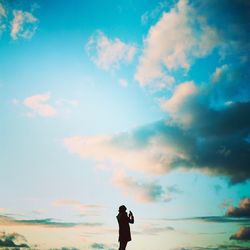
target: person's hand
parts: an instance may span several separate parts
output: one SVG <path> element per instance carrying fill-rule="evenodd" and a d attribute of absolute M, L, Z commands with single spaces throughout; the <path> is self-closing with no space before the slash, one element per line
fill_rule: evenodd
<path fill-rule="evenodd" d="M 129 215 L 132 216 L 133 216 L 133 214 L 130 210 L 129 212 Z"/>

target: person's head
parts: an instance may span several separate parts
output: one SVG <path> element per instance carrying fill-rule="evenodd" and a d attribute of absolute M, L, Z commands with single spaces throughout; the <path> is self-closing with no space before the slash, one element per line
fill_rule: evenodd
<path fill-rule="evenodd" d="M 119 212 L 126 212 L 127 208 L 123 205 L 122 204 L 119 208 Z"/>

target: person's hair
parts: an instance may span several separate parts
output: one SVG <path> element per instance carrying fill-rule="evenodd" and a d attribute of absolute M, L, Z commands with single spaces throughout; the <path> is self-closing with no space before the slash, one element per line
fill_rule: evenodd
<path fill-rule="evenodd" d="M 125 212 L 127 208 L 125 207 L 127 206 L 121 205 L 119 208 L 119 212 Z"/>

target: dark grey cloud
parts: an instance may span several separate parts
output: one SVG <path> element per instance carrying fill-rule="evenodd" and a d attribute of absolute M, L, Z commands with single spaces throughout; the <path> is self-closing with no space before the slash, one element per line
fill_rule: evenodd
<path fill-rule="evenodd" d="M 220 40 L 220 47 L 218 53 L 221 53 L 220 61 L 229 63 L 231 65 L 229 73 L 232 82 L 229 85 L 230 79 L 224 78 L 220 85 L 225 92 L 223 95 L 228 94 L 231 96 L 238 96 L 243 88 L 247 93 L 248 99 L 250 93 L 248 85 L 248 81 L 250 74 L 249 69 L 249 61 L 250 45 L 250 27 L 249 23 L 250 9 L 250 5 L 248 0 L 223 0 L 219 1 L 213 0 L 206 0 L 204 1 L 194 0 L 190 2 L 194 7 L 198 15 L 205 17 L 210 26 L 215 29 Z"/>
<path fill-rule="evenodd" d="M 239 207 L 232 207 L 234 206 L 229 207 L 226 214 L 228 215 L 226 216 L 237 217 L 249 217 L 250 219 L 250 198 L 245 198 L 241 200 L 239 204 Z"/>
<path fill-rule="evenodd" d="M 250 241 L 250 227 L 243 227 L 239 229 L 235 234 L 230 237 L 231 240 L 249 241 Z"/>
<path fill-rule="evenodd" d="M 215 0 L 207 0 L 203 1 L 193 0 L 192 4 L 199 13 L 207 18 L 209 24 L 217 28 L 219 33 L 222 38 L 227 39 L 231 41 L 238 41 L 242 44 L 248 44 L 249 42 L 248 38 L 250 29 L 249 24 L 250 8 L 250 4 L 248 0 L 220 0 L 219 2 Z"/>
<path fill-rule="evenodd" d="M 239 204 L 239 207 L 229 207 L 226 214 L 228 215 L 226 216 L 235 217 L 249 217 L 250 219 L 250 198 L 245 198 L 241 200 Z"/>
<path fill-rule="evenodd" d="M 112 141 L 113 145 L 121 149 L 140 150 L 151 146 L 151 142 L 156 138 L 160 138 L 160 143 L 166 147 L 166 151 L 154 155 L 154 160 L 156 164 L 161 164 L 167 171 L 176 169 L 182 167 L 189 169 L 198 169 L 206 173 L 213 175 L 227 176 L 234 183 L 248 180 L 250 176 L 250 144 L 246 139 L 250 132 L 250 116 L 245 114 L 250 114 L 250 102 L 240 103 L 236 103 L 226 106 L 222 110 L 217 110 L 198 104 L 198 96 L 196 101 L 190 101 L 189 106 L 186 104 L 186 111 L 193 115 L 193 121 L 188 128 L 183 128 L 177 124 L 169 123 L 169 121 L 160 121 L 138 128 L 131 132 L 114 136 Z M 171 147 L 176 153 L 174 158 L 169 161 L 169 156 L 168 147 Z"/>
<path fill-rule="evenodd" d="M 0 236 L 0 248 L 8 249 L 11 248 L 19 249 L 22 248 L 30 248 L 26 241 L 25 237 L 17 233 L 9 233 L 11 234 L 2 233 Z"/>

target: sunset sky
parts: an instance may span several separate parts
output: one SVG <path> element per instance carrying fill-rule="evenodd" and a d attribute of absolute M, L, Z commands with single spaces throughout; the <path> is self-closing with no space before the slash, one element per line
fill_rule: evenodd
<path fill-rule="evenodd" d="M 135 224 L 131 226 L 132 240 L 128 245 L 127 250 L 235 250 L 250 249 L 250 44 L 250 1 L 246 0 L 161 0 L 21 0 L 0 0 L 0 153 L 0 198 L 0 249 L 12 247 L 48 250 L 118 249 L 118 225 L 116 219 L 119 206 L 123 204 L 135 214 Z"/>

